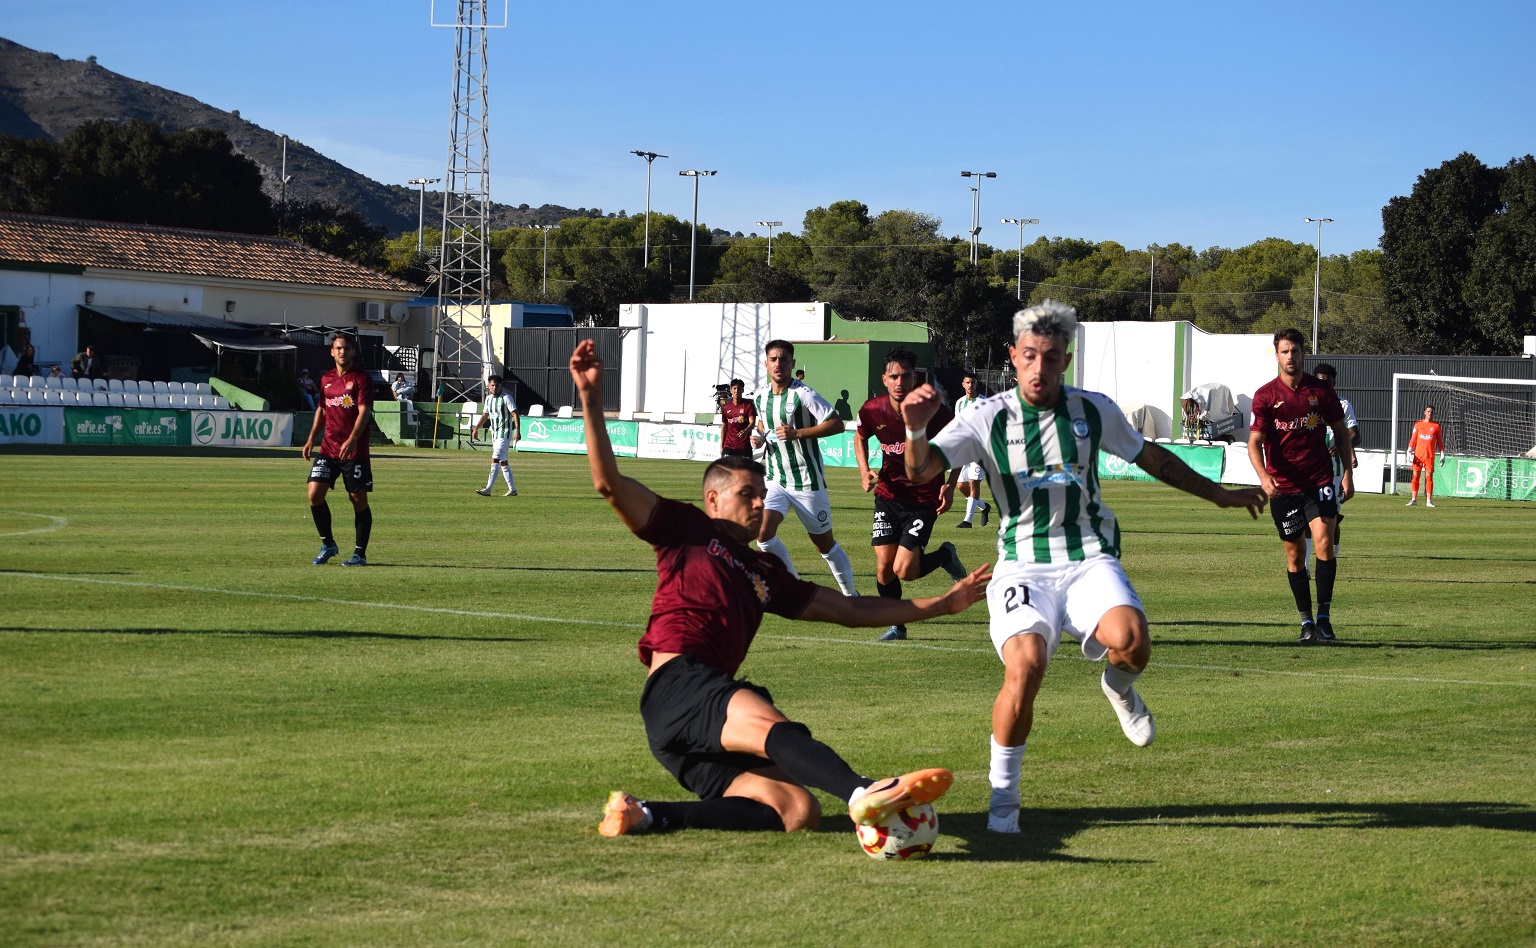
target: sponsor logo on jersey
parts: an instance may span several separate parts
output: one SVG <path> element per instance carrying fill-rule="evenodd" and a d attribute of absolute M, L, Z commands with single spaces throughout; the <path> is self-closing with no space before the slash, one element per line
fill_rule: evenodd
<path fill-rule="evenodd" d="M 1075 485 L 1086 488 L 1082 465 L 1051 464 L 1041 468 L 1020 472 L 1017 476 L 1020 489 L 1028 491 L 1043 487 Z"/>

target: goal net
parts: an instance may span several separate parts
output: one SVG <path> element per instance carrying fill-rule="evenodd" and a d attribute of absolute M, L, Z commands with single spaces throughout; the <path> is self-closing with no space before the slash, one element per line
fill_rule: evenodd
<path fill-rule="evenodd" d="M 1407 465 L 1411 460 L 1410 434 L 1414 423 L 1422 419 L 1425 406 L 1434 407 L 1434 421 L 1440 423 L 1446 455 L 1481 459 L 1536 458 L 1536 380 L 1440 376 L 1395 373 L 1393 377 L 1392 410 L 1392 446 L 1394 459 L 1392 485 L 1395 491 L 1398 464 Z"/>

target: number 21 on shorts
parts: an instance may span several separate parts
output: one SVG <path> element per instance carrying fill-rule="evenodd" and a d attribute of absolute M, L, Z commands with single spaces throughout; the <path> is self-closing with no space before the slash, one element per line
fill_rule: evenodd
<path fill-rule="evenodd" d="M 1008 587 L 1003 592 L 1005 613 L 1010 613 L 1023 606 L 1028 606 L 1030 602 L 1030 592 L 1028 586 L 1022 582 Z"/>

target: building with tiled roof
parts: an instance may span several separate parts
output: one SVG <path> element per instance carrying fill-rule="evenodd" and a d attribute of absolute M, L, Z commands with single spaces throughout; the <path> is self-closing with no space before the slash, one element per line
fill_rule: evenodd
<path fill-rule="evenodd" d="M 419 296 L 421 287 L 283 238 L 0 212 L 0 321 L 7 342 L 25 327 L 40 363 L 67 362 L 97 332 L 108 334 L 114 326 L 163 331 L 169 327 L 241 330 L 272 326 L 353 327 L 387 345 L 418 345 L 424 326 L 407 326 L 407 302 Z"/>

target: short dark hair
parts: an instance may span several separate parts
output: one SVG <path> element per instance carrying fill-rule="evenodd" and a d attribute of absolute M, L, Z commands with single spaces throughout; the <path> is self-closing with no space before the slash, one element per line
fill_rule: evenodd
<path fill-rule="evenodd" d="M 905 369 L 912 370 L 916 368 L 917 355 L 911 349 L 901 346 L 897 346 L 888 351 L 883 364 L 888 365 L 894 362 L 900 365 Z"/>
<path fill-rule="evenodd" d="M 1305 340 L 1301 333 L 1296 328 L 1285 328 L 1274 333 L 1273 340 L 1273 344 L 1276 352 L 1281 341 L 1289 341 L 1298 346 L 1305 348 Z"/>
<path fill-rule="evenodd" d="M 793 359 L 794 353 L 794 348 L 793 344 L 785 340 L 779 339 L 769 340 L 764 349 L 765 356 L 776 349 L 782 350 Z"/>
<path fill-rule="evenodd" d="M 498 383 L 502 383 L 504 381 L 503 377 L 499 375 L 493 374 L 488 377 L 486 381 L 494 381 Z"/>
<path fill-rule="evenodd" d="M 734 387 L 741 386 L 744 391 L 745 386 L 743 380 L 739 378 L 734 378 L 730 380 L 729 385 L 730 387 Z"/>
<path fill-rule="evenodd" d="M 758 462 L 752 459 L 735 455 L 725 455 L 711 462 L 703 472 L 702 483 L 705 490 L 709 489 L 712 483 L 723 479 L 738 471 L 745 471 L 758 476 L 767 476 L 764 467 Z"/>
<path fill-rule="evenodd" d="M 345 341 L 349 347 L 356 348 L 356 341 L 351 335 L 340 332 L 333 332 L 327 339 L 327 347 L 333 346 L 337 340 Z"/>
<path fill-rule="evenodd" d="M 1320 363 L 1313 367 L 1313 376 L 1326 376 L 1330 383 L 1336 384 L 1338 377 L 1337 369 L 1330 363 Z"/>
<path fill-rule="evenodd" d="M 962 375 L 962 381 L 968 378 L 974 381 L 978 381 L 976 374 L 972 371 L 966 370 Z"/>

